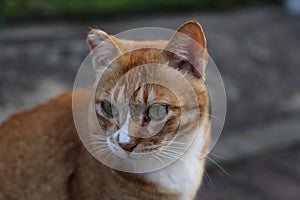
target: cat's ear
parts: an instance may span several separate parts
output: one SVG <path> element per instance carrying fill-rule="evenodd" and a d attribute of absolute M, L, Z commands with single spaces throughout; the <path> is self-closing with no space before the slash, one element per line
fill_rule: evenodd
<path fill-rule="evenodd" d="M 109 66 L 114 59 L 121 55 L 121 52 L 119 48 L 115 42 L 114 43 L 115 38 L 114 37 L 109 35 L 105 32 L 97 29 L 93 29 L 88 33 L 87 40 L 87 41 L 90 47 L 92 53 L 95 71 L 99 74 L 100 73 L 107 67 Z"/>
<path fill-rule="evenodd" d="M 193 75 L 198 78 L 204 77 L 205 68 L 207 64 L 208 60 L 208 55 L 206 47 L 206 39 L 202 28 L 200 24 L 196 21 L 188 21 L 180 27 L 177 30 L 170 40 L 165 49 L 167 53 L 166 54 L 174 67 L 180 70 L 180 71 L 187 72 Z"/>

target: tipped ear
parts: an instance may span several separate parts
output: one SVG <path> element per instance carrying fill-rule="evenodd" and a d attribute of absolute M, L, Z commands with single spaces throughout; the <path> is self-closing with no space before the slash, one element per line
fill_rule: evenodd
<path fill-rule="evenodd" d="M 114 41 L 114 37 L 109 35 L 105 32 L 97 29 L 92 29 L 89 33 L 88 32 L 87 41 L 89 45 L 92 52 L 93 58 L 93 63 L 95 70 L 98 74 L 100 73 L 113 62 L 114 59 L 121 55 L 121 52 L 119 48 Z"/>
<path fill-rule="evenodd" d="M 204 33 L 200 24 L 196 21 L 189 21 L 182 25 L 176 32 L 172 37 L 166 47 L 166 49 L 169 53 L 166 54 L 173 63 L 174 67 L 182 71 L 187 72 L 193 75 L 198 78 L 204 77 L 204 73 L 208 60 L 208 55 L 206 47 L 206 41 Z"/>

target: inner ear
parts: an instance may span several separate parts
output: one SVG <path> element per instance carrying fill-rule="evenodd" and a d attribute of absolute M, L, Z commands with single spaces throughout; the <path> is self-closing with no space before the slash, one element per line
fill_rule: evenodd
<path fill-rule="evenodd" d="M 172 63 L 175 68 L 180 70 L 191 74 L 198 78 L 204 77 L 205 68 L 207 64 L 208 56 L 206 46 L 206 40 L 202 29 L 199 23 L 195 21 L 190 21 L 181 26 L 172 37 L 164 50 L 170 52 L 165 54 L 168 60 Z"/>
<path fill-rule="evenodd" d="M 176 66 L 179 70 L 184 71 L 190 72 L 193 75 L 198 78 L 201 78 L 201 73 L 199 72 L 203 70 L 199 70 L 199 71 L 194 67 L 192 63 L 191 64 L 188 60 L 182 59 L 178 59 L 176 62 Z"/>
<path fill-rule="evenodd" d="M 121 55 L 121 51 L 118 46 L 115 42 L 116 38 L 107 34 L 106 32 L 96 29 L 92 29 L 89 33 L 87 39 L 87 41 L 90 47 L 92 53 L 93 59 L 93 63 L 95 70 L 96 71 L 98 75 L 107 67 L 119 56 Z"/>
<path fill-rule="evenodd" d="M 196 61 L 194 61 L 194 62 L 187 58 L 183 56 L 181 56 L 172 52 L 166 51 L 164 51 L 163 54 L 168 60 L 168 64 L 169 62 L 170 66 L 178 70 L 183 73 L 186 73 L 192 75 L 197 78 L 203 78 L 204 70 L 205 70 L 204 67 L 206 64 L 202 64 L 198 63 L 196 67 L 195 66 Z M 200 61 L 197 62 L 201 62 L 201 59 Z"/>

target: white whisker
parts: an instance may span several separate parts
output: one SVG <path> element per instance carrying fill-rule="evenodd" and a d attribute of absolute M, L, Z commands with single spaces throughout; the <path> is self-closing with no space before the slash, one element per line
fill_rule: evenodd
<path fill-rule="evenodd" d="M 107 151 L 111 151 L 108 149 L 101 149 L 97 151 L 94 153 L 97 157 L 100 153 L 101 154 Z"/>
<path fill-rule="evenodd" d="M 90 135 L 83 139 L 84 142 L 97 139 L 99 140 L 103 140 L 104 141 L 105 140 L 106 142 L 106 137 L 99 135 Z"/>
<path fill-rule="evenodd" d="M 219 164 L 215 161 L 212 159 L 208 157 L 206 158 L 209 160 L 222 170 L 226 175 L 231 176 L 224 168 L 219 165 L 221 164 Z"/>
<path fill-rule="evenodd" d="M 201 112 L 197 112 L 197 113 L 202 114 L 206 116 L 208 116 L 215 119 L 220 120 L 218 121 L 222 122 L 224 121 L 220 118 L 214 115 L 206 113 L 199 111 Z M 208 121 L 208 123 L 209 123 L 209 122 Z"/>
<path fill-rule="evenodd" d="M 160 152 L 160 155 L 158 155 L 169 160 L 177 159 L 177 157 L 175 157 L 175 156 L 165 152 Z"/>
<path fill-rule="evenodd" d="M 206 170 L 204 170 L 204 174 L 203 174 L 205 179 L 209 186 L 213 187 L 215 190 L 215 186 L 213 182 L 213 181 Z"/>
<path fill-rule="evenodd" d="M 91 142 L 86 145 L 100 144 L 107 144 L 107 142 L 101 141 L 93 141 L 95 142 Z"/>
<path fill-rule="evenodd" d="M 215 154 L 211 152 L 208 154 L 211 155 L 217 158 L 224 160 L 227 160 L 225 158 L 219 155 Z"/>

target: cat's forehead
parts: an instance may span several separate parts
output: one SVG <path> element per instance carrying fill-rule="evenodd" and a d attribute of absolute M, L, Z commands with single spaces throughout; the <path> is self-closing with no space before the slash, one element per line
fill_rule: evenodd
<path fill-rule="evenodd" d="M 159 97 L 162 95 L 158 95 L 160 90 L 163 91 L 162 87 L 156 84 L 145 84 L 145 80 L 152 76 L 153 77 L 157 77 L 160 72 L 159 70 L 154 70 L 151 68 L 155 67 L 158 69 L 162 63 L 167 64 L 160 55 L 161 50 L 153 48 L 144 48 L 131 51 L 122 55 L 118 58 L 105 70 L 100 79 L 97 85 L 96 97 L 101 98 L 113 98 L 118 99 L 116 95 L 122 95 L 123 98 L 128 98 L 135 97 L 130 100 L 138 100 L 142 96 L 154 96 L 155 94 Z"/>
<path fill-rule="evenodd" d="M 99 101 L 104 100 L 111 102 L 115 104 L 124 105 L 128 103 L 134 105 L 141 106 L 141 105 L 145 106 L 155 104 L 171 104 L 174 106 L 179 106 L 177 97 L 171 90 L 162 85 L 154 83 L 148 84 L 139 85 L 137 81 L 129 80 L 122 85 L 106 88 L 101 87 L 97 90 L 96 97 Z"/>
<path fill-rule="evenodd" d="M 128 71 L 129 70 L 140 65 L 142 65 L 152 63 L 158 63 L 162 62 L 161 52 L 162 50 L 161 49 L 153 48 L 141 48 L 139 49 L 138 49 L 125 53 L 119 57 L 118 58 L 116 61 L 117 66 L 123 69 Z"/>

